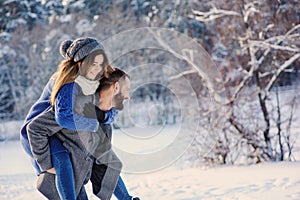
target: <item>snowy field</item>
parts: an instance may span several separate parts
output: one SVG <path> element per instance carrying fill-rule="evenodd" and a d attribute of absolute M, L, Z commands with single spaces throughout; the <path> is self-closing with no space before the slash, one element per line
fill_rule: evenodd
<path fill-rule="evenodd" d="M 193 168 L 180 168 L 176 165 L 171 165 L 151 172 L 129 173 L 123 173 L 122 176 L 131 194 L 138 196 L 143 200 L 156 200 L 160 199 L 177 200 L 188 200 L 209 199 L 214 200 L 218 199 L 223 200 L 232 200 L 236 199 L 245 200 L 266 200 L 270 199 L 275 200 L 300 200 L 300 162 L 268 163 L 250 166 L 217 166 L 209 168 L 205 167 Z M 44 199 L 42 195 L 35 189 L 36 178 L 33 169 L 27 156 L 23 151 L 18 141 L 8 141 L 0 142 L 0 200 L 22 200 L 26 199 L 35 200 Z M 170 136 L 166 137 L 167 133 L 161 134 L 159 141 L 152 141 L 138 145 L 129 139 L 119 130 L 115 130 L 114 139 L 115 146 L 119 149 L 126 148 L 130 153 L 139 152 L 143 149 L 143 153 L 148 152 L 152 149 L 158 149 L 163 147 Z M 98 199 L 91 194 L 91 185 L 87 184 L 86 189 L 89 195 L 90 199 Z M 174 127 L 170 127 L 167 132 L 174 132 Z M 144 162 L 144 165 L 149 165 L 153 163 Z M 127 167 L 127 172 L 131 169 Z"/>

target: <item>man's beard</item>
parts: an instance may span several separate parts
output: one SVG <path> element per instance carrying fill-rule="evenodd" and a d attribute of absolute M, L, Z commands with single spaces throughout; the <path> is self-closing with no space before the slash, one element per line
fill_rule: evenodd
<path fill-rule="evenodd" d="M 124 97 L 121 93 L 120 91 L 119 93 L 114 96 L 114 101 L 115 105 L 114 107 L 119 110 L 123 110 L 124 106 L 123 101 L 124 101 Z"/>

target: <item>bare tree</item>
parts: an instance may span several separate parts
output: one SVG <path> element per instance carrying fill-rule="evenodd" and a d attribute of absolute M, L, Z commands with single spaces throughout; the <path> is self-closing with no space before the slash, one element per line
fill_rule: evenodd
<path fill-rule="evenodd" d="M 274 86 L 280 81 L 280 76 L 286 71 L 290 69 L 295 70 L 295 62 L 299 63 L 300 54 L 299 33 L 300 26 L 294 18 L 286 18 L 286 12 L 292 13 L 295 9 L 293 3 L 283 6 L 279 2 L 268 5 L 266 2 L 254 1 L 234 1 L 231 5 L 215 2 L 209 11 L 205 11 L 193 10 L 195 19 L 204 23 L 211 27 L 217 24 L 223 24 L 222 29 L 226 29 L 224 25 L 232 28 L 226 33 L 218 28 L 211 28 L 216 30 L 215 36 L 218 43 L 225 43 L 227 50 L 233 53 L 215 61 L 222 67 L 228 71 L 224 78 L 229 101 L 225 104 L 227 112 L 224 119 L 229 123 L 231 127 L 226 127 L 233 132 L 234 139 L 231 143 L 246 141 L 247 146 L 251 146 L 250 150 L 244 149 L 248 156 L 255 159 L 255 163 L 264 160 L 276 160 L 279 153 L 279 160 L 289 159 L 284 157 L 285 152 L 291 153 L 289 146 L 292 144 L 287 140 L 282 140 L 284 119 L 282 115 L 280 106 L 278 101 L 275 125 L 277 132 L 272 131 L 272 121 L 271 117 L 274 113 L 270 106 L 270 94 L 273 90 Z M 251 95 L 252 90 L 257 96 L 257 106 L 260 108 L 256 116 L 251 116 L 257 118 L 257 129 L 252 129 L 254 128 L 248 124 L 252 121 L 243 120 L 242 115 L 237 108 L 240 101 L 247 97 L 243 95 Z M 223 146 L 224 150 L 229 148 L 232 154 L 236 155 L 237 145 L 230 145 L 221 135 L 215 148 L 220 149 L 221 144 L 226 144 L 230 146 Z M 237 67 L 238 76 L 238 80 L 231 80 L 227 78 L 231 73 L 232 66 Z M 242 101 L 244 105 L 242 110 L 248 112 L 248 115 L 256 110 L 251 110 L 246 106 L 250 102 Z M 293 111 L 291 111 L 288 127 L 290 127 L 293 121 L 292 116 Z M 232 10 L 221 9 L 222 6 L 232 7 Z M 282 19 L 291 21 L 293 25 L 288 25 Z M 233 55 L 237 51 L 240 55 Z M 277 135 L 278 141 L 273 137 Z M 275 14 L 271 13 L 275 8 Z M 274 26 L 280 26 L 281 30 Z M 288 149 L 283 147 L 288 145 Z M 277 152 L 277 146 L 280 146 Z M 234 158 L 238 160 L 238 156 Z M 228 160 L 224 162 L 232 162 Z M 234 65 L 227 64 L 228 62 Z"/>

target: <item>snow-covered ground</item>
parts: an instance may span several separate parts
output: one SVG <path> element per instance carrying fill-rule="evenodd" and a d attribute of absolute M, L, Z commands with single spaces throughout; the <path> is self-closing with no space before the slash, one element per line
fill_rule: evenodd
<path fill-rule="evenodd" d="M 165 165 L 158 169 L 153 168 L 147 172 L 131 173 L 130 168 L 126 168 L 129 173 L 123 173 L 122 176 L 131 194 L 138 196 L 143 200 L 152 200 L 163 199 L 178 200 L 219 199 L 230 200 L 235 199 L 248 200 L 257 199 L 266 200 L 270 199 L 275 200 L 296 200 L 300 199 L 300 162 L 268 163 L 250 166 L 217 166 L 209 168 L 205 167 L 193 168 L 179 168 L 178 165 Z M 35 188 L 36 177 L 30 163 L 29 159 L 22 149 L 18 141 L 8 141 L 0 142 L 0 200 L 20 200 L 28 199 L 32 200 L 45 199 Z M 130 130 L 126 133 L 138 132 L 142 133 L 144 138 L 130 137 L 141 140 L 147 138 L 153 138 L 153 141 L 143 143 L 139 145 L 133 143 L 135 142 L 124 136 L 124 132 L 115 129 L 114 140 L 115 148 L 126 150 L 127 153 L 135 153 L 140 152 L 140 155 L 147 154 L 155 149 L 163 149 L 172 136 L 167 137 L 163 134 L 159 134 L 161 139 L 154 139 L 156 135 L 148 135 L 152 132 L 143 132 Z M 90 199 L 98 199 L 91 194 L 91 186 L 89 182 L 86 187 Z M 179 127 L 170 127 L 166 132 L 173 132 Z M 143 165 L 148 165 L 157 166 L 144 160 Z"/>

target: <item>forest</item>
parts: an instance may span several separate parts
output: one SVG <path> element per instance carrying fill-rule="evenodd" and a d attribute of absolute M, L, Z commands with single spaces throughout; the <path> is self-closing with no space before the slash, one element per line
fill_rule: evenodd
<path fill-rule="evenodd" d="M 217 164 L 250 164 L 274 161 L 295 161 L 300 159 L 300 144 L 299 140 L 300 128 L 299 96 L 300 86 L 300 5 L 298 0 L 181 0 L 170 1 L 154 0 L 77 0 L 0 0 L 0 121 L 4 122 L 24 119 L 31 106 L 39 97 L 43 88 L 62 59 L 58 50 L 60 43 L 64 40 L 87 36 L 92 36 L 103 42 L 111 64 L 128 71 L 132 79 L 131 99 L 127 108 L 120 115 L 115 125 L 116 128 L 139 126 L 156 126 L 182 124 L 182 128 L 187 130 L 187 137 L 192 138 L 188 156 L 181 159 L 191 161 L 194 166 L 203 162 Z"/>

